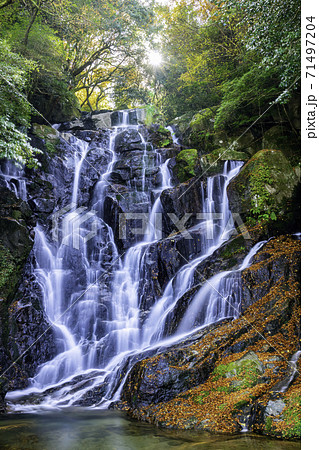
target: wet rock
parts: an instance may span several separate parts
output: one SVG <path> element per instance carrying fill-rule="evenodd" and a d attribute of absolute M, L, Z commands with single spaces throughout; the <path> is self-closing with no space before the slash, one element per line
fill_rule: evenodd
<path fill-rule="evenodd" d="M 142 141 L 142 137 L 138 131 L 133 129 L 127 129 L 121 133 L 116 136 L 115 141 L 115 151 L 120 153 L 124 152 L 137 150 L 144 151 L 145 149 L 145 145 Z"/>
<path fill-rule="evenodd" d="M 270 240 L 268 244 L 255 255 L 251 267 L 243 271 L 241 276 L 242 280 L 242 312 L 261 298 L 265 296 L 269 290 L 281 280 L 287 281 L 292 278 L 299 278 L 300 274 L 300 245 L 294 241 L 291 237 L 282 236 L 276 240 Z M 254 270 L 254 264 L 261 266 L 258 270 Z M 289 250 L 291 251 L 291 255 L 287 256 Z M 287 248 L 283 248 L 286 244 Z"/>
<path fill-rule="evenodd" d="M 202 198 L 201 183 L 193 179 L 174 187 L 176 188 L 164 190 L 161 195 L 161 202 L 163 209 L 163 231 L 166 236 L 173 232 L 180 231 L 168 214 L 172 214 L 175 221 L 181 221 L 179 225 L 182 229 L 191 227 L 198 223 L 197 214 L 202 212 Z"/>
<path fill-rule="evenodd" d="M 277 416 L 281 414 L 285 406 L 285 404 L 283 400 L 279 399 L 280 400 L 270 400 L 267 405 L 265 411 L 265 417 L 270 416 Z"/>
<path fill-rule="evenodd" d="M 202 229 L 189 230 L 190 239 L 185 238 L 180 232 L 171 238 L 169 237 L 150 245 L 146 250 L 144 262 L 142 278 L 147 281 L 144 283 L 140 292 L 141 300 L 141 307 L 147 311 L 163 293 L 165 288 L 170 280 L 174 277 L 178 270 L 201 253 L 201 241 Z"/>

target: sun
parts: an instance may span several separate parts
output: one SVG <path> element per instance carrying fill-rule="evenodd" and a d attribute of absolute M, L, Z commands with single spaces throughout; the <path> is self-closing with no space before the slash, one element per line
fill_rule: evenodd
<path fill-rule="evenodd" d="M 154 50 L 150 50 L 148 54 L 148 60 L 150 64 L 157 67 L 161 65 L 163 61 L 163 57 L 162 56 L 159 52 Z"/>

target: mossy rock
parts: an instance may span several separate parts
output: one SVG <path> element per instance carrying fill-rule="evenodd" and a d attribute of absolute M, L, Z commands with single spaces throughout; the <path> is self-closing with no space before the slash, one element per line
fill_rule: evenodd
<path fill-rule="evenodd" d="M 207 108 L 203 110 L 200 111 L 193 116 L 191 121 L 189 125 L 192 131 L 194 131 L 213 130 L 214 126 L 214 120 L 216 113 L 217 107 L 213 108 Z"/>
<path fill-rule="evenodd" d="M 200 165 L 202 170 L 208 175 L 212 175 L 217 174 L 222 172 L 224 164 L 224 162 L 229 160 L 246 161 L 250 158 L 246 153 L 236 151 L 231 149 L 219 148 L 207 154 L 203 155 L 200 159 Z"/>
<path fill-rule="evenodd" d="M 6 298 L 10 290 L 11 281 L 15 274 L 16 266 L 15 259 L 14 257 L 7 247 L 5 247 L 0 241 L 0 298 Z"/>
<path fill-rule="evenodd" d="M 239 213 L 243 221 L 248 219 L 250 222 L 271 221 L 276 221 L 278 218 L 283 217 L 291 210 L 291 205 L 294 201 L 295 192 L 299 182 L 298 177 L 290 163 L 281 151 L 264 149 L 258 152 L 247 162 L 234 180 L 232 180 L 228 187 L 228 194 L 230 206 L 233 213 Z"/>
<path fill-rule="evenodd" d="M 183 115 L 173 119 L 169 124 L 169 125 L 173 125 L 177 127 L 180 133 L 183 134 L 189 129 L 191 120 L 192 120 L 193 114 L 192 112 L 188 112 L 190 113 L 186 113 Z"/>
<path fill-rule="evenodd" d="M 147 128 L 151 140 L 154 145 L 158 148 L 166 148 L 171 147 L 173 146 L 173 142 L 170 131 L 166 129 L 163 125 L 156 124 L 152 124 Z"/>
<path fill-rule="evenodd" d="M 60 134 L 58 131 L 51 127 L 46 125 L 38 124 L 33 124 L 32 130 L 34 134 L 35 135 L 41 139 L 43 139 L 45 143 L 46 148 L 49 154 L 53 154 L 55 153 L 60 142 Z"/>
<path fill-rule="evenodd" d="M 173 170 L 174 174 L 180 182 L 184 182 L 193 177 L 196 176 L 196 173 L 199 168 L 199 164 L 198 151 L 195 149 L 184 149 L 175 157 L 176 163 Z"/>
<path fill-rule="evenodd" d="M 225 378 L 230 379 L 231 383 L 230 386 L 221 387 L 221 392 L 225 392 L 227 393 L 234 392 L 251 387 L 257 384 L 259 378 L 264 372 L 263 364 L 259 360 L 257 354 L 250 350 L 248 353 L 238 360 L 225 365 L 222 364 L 216 367 L 213 373 L 213 377 L 217 380 L 221 378 Z"/>

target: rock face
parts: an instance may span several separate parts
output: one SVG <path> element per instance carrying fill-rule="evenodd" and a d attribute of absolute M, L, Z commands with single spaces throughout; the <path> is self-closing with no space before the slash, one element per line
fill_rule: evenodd
<path fill-rule="evenodd" d="M 256 254 L 254 262 L 242 275 L 245 302 L 244 313 L 239 319 L 216 324 L 190 339 L 165 350 L 154 356 L 136 363 L 124 385 L 121 407 L 129 412 L 133 417 L 170 428 L 197 429 L 215 432 L 232 432 L 246 429 L 272 435 L 292 438 L 298 436 L 299 405 L 295 404 L 296 411 L 293 421 L 289 414 L 290 408 L 300 389 L 299 361 L 296 366 L 295 377 L 290 377 L 285 392 L 279 393 L 276 387 L 279 381 L 287 378 L 290 367 L 290 360 L 300 345 L 300 293 L 298 264 L 300 260 L 300 241 L 293 237 L 284 236 L 271 240 Z M 284 257 L 285 263 L 281 269 Z"/>
<path fill-rule="evenodd" d="M 0 389 L 0 409 L 5 410 L 3 399 L 5 392 L 8 388 L 18 388 L 25 387 L 29 376 L 33 375 L 38 365 L 54 353 L 54 345 L 52 339 L 41 335 L 48 326 L 45 316 L 33 286 L 29 293 L 22 294 L 23 289 L 20 278 L 25 278 L 23 283 L 28 284 L 32 283 L 25 267 L 33 244 L 32 237 L 32 227 L 34 223 L 31 210 L 27 203 L 20 199 L 4 185 L 3 180 L 0 176 L 0 196 L 2 200 L 0 207 L 0 328 L 0 369 L 2 375 Z M 23 357 L 23 351 L 37 339 L 33 351 Z"/>

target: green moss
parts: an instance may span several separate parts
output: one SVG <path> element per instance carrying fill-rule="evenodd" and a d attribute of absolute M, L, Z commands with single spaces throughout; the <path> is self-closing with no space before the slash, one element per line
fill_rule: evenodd
<path fill-rule="evenodd" d="M 265 430 L 268 434 L 269 433 L 272 431 L 273 422 L 273 419 L 269 416 L 268 416 L 265 421 Z"/>
<path fill-rule="evenodd" d="M 207 173 L 207 175 L 213 175 L 223 172 L 224 162 L 230 160 L 243 161 L 247 161 L 250 157 L 245 153 L 230 149 L 223 148 L 219 148 L 214 150 L 207 154 L 201 155 L 200 161 L 201 169 Z"/>
<path fill-rule="evenodd" d="M 283 437 L 288 438 L 301 438 L 301 398 L 300 393 L 292 396 L 287 400 L 287 404 L 283 412 L 284 421 L 285 425 L 283 432 Z"/>
<path fill-rule="evenodd" d="M 234 410 L 237 410 L 242 408 L 248 404 L 248 400 L 241 400 L 234 405 Z"/>
<path fill-rule="evenodd" d="M 220 392 L 234 392 L 254 386 L 257 382 L 259 376 L 261 372 L 259 360 L 252 358 L 243 358 L 239 360 L 225 365 L 220 365 L 216 367 L 213 373 L 213 380 L 217 380 L 221 378 L 225 378 L 232 379 L 232 386 L 228 387 L 220 387 Z"/>
<path fill-rule="evenodd" d="M 209 109 L 211 108 L 207 108 L 205 109 L 200 111 L 194 115 L 190 123 L 190 128 L 191 126 L 192 131 L 206 131 L 210 129 L 213 129 L 214 125 L 214 119 L 216 111 L 217 108 Z"/>
<path fill-rule="evenodd" d="M 199 162 L 198 157 L 198 153 L 196 149 L 185 149 L 180 152 L 176 157 L 176 165 L 174 170 L 178 178 L 181 182 L 187 181 L 190 178 L 196 175 L 195 170 Z"/>
<path fill-rule="evenodd" d="M 0 297 L 6 297 L 9 290 L 9 286 L 11 285 L 11 280 L 16 268 L 15 262 L 13 256 L 7 248 L 0 243 Z"/>
<path fill-rule="evenodd" d="M 192 120 L 193 114 L 192 112 L 188 112 L 181 116 L 176 118 L 171 122 L 170 121 L 169 125 L 176 125 L 182 134 L 186 132 L 189 128 L 191 120 Z"/>
<path fill-rule="evenodd" d="M 224 251 L 221 252 L 220 257 L 223 259 L 233 258 L 233 256 L 237 254 L 243 253 L 247 250 L 246 249 L 244 245 L 241 245 L 240 241 L 234 241 L 234 244 L 226 247 Z"/>
<path fill-rule="evenodd" d="M 49 126 L 37 124 L 33 124 L 33 133 L 39 138 L 44 140 L 47 151 L 50 154 L 55 154 L 57 150 L 57 146 L 60 143 L 59 134 L 55 129 Z"/>
<path fill-rule="evenodd" d="M 205 399 L 209 394 L 209 392 L 208 391 L 204 391 L 199 395 L 195 396 L 193 399 L 194 403 L 200 404 L 200 405 L 204 404 L 205 400 Z"/>

